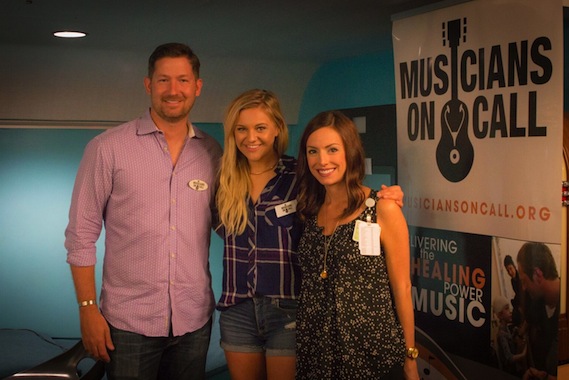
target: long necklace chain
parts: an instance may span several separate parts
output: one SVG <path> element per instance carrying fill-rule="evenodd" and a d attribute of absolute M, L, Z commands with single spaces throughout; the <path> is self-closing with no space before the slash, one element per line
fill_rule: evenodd
<path fill-rule="evenodd" d="M 327 268 L 327 257 L 329 246 L 333 238 L 339 223 L 339 219 L 335 224 L 332 234 L 328 237 L 324 234 L 324 250 L 323 265 L 323 269 L 321 273 L 320 274 L 321 279 L 325 279 L 328 277 Z M 327 212 L 325 208 L 325 224 L 327 220 Z"/>

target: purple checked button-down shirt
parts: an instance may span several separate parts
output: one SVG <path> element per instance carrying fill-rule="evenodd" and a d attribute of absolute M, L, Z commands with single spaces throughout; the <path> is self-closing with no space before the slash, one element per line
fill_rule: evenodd
<path fill-rule="evenodd" d="M 110 324 L 117 328 L 148 336 L 168 336 L 171 320 L 173 335 L 178 336 L 201 328 L 211 316 L 214 305 L 208 261 L 211 226 L 211 207 L 214 201 L 217 167 L 221 153 L 220 145 L 211 137 L 195 128 L 185 144 L 175 167 L 173 167 L 165 139 L 147 112 L 143 117 L 109 130 L 96 137 L 87 145 L 75 183 L 66 234 L 67 262 L 76 266 L 90 266 L 96 263 L 96 242 L 99 237 L 103 223 L 105 227 L 105 247 L 100 305 L 103 314 Z"/>

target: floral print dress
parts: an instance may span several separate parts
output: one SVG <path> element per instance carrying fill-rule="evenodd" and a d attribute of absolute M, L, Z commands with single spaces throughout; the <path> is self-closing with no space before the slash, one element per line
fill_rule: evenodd
<path fill-rule="evenodd" d="M 315 215 L 307 221 L 298 251 L 302 277 L 300 303 L 297 318 L 297 379 L 378 379 L 397 366 L 403 366 L 405 358 L 405 345 L 402 328 L 398 320 L 388 278 L 384 253 L 378 256 L 365 256 L 360 253 L 358 242 L 353 240 L 353 236 L 356 220 L 337 226 L 334 235 L 325 237 Z M 372 221 L 376 221 L 376 206 L 366 208 L 356 219 L 365 221 L 367 215 L 371 215 Z M 320 278 L 323 267 L 325 241 L 330 241 L 326 261 L 327 279 Z M 372 190 L 369 198 L 377 200 L 376 192 Z"/>

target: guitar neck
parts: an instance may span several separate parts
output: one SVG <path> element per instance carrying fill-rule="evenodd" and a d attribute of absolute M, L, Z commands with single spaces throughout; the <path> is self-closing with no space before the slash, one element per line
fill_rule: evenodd
<path fill-rule="evenodd" d="M 462 19 L 457 19 L 446 22 L 446 40 L 442 41 L 447 42 L 451 50 L 451 86 L 452 90 L 451 94 L 453 99 L 458 99 L 458 93 L 458 49 L 457 49 L 461 42 L 461 38 L 466 37 L 466 21 L 463 26 Z M 464 25 L 464 35 L 462 29 Z"/>

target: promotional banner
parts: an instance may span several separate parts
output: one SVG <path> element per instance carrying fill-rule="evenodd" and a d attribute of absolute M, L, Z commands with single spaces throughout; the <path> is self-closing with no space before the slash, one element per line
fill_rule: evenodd
<path fill-rule="evenodd" d="M 406 194 L 404 211 L 410 228 L 412 262 L 413 298 L 419 339 L 430 355 L 421 355 L 423 378 L 529 378 L 557 374 L 557 321 L 559 313 L 559 292 L 550 291 L 559 284 L 561 229 L 561 193 L 563 94 L 563 35 L 562 4 L 560 0 L 535 1 L 531 0 L 474 0 L 438 9 L 393 17 L 393 36 L 397 103 L 398 179 Z"/>

